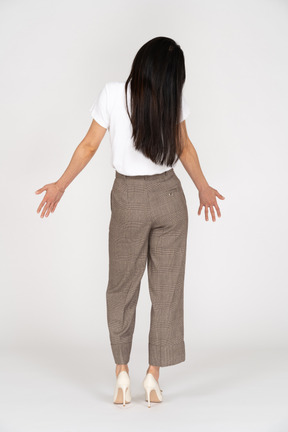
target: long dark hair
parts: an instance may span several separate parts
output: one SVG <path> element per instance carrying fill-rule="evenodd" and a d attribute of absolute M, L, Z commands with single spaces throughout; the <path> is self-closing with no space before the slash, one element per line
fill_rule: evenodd
<path fill-rule="evenodd" d="M 157 164 L 171 166 L 179 159 L 182 151 L 180 129 L 180 116 L 183 86 L 186 78 L 184 54 L 180 46 L 173 39 L 166 37 L 155 37 L 141 47 L 134 58 L 130 74 L 125 83 L 125 93 L 126 107 L 132 126 L 132 138 L 135 148 L 140 151 L 147 157 Z M 131 115 L 129 112 L 127 102 L 127 89 L 130 81 L 131 95 Z"/>

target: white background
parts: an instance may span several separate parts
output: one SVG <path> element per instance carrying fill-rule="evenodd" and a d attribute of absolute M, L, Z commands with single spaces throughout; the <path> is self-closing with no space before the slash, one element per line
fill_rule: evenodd
<path fill-rule="evenodd" d="M 287 309 L 287 198 L 288 2 L 277 0 L 127 1 L 5 1 L 0 2 L 1 61 L 0 76 L 1 108 L 1 270 L 0 335 L 2 370 L 9 392 L 2 395 L 8 416 L 2 419 L 2 431 L 90 431 L 99 424 L 99 416 L 86 425 L 87 413 L 83 417 L 67 404 L 72 416 L 78 414 L 67 427 L 65 410 L 59 408 L 55 398 L 51 417 L 44 402 L 37 424 L 32 414 L 46 383 L 42 367 L 52 368 L 47 356 L 62 352 L 53 359 L 55 383 L 48 388 L 54 390 L 64 376 L 67 383 L 88 391 L 93 413 L 103 401 L 108 412 L 115 413 L 116 406 L 111 403 L 114 383 L 114 362 L 110 348 L 106 315 L 105 293 L 108 280 L 108 228 L 110 217 L 110 192 L 114 178 L 108 130 L 94 157 L 67 189 L 54 214 L 42 219 L 36 210 L 44 195 L 36 195 L 35 191 L 44 185 L 57 180 L 65 170 L 75 149 L 85 135 L 92 120 L 89 109 L 105 82 L 126 80 L 137 51 L 146 42 L 156 36 L 172 37 L 183 48 L 186 65 L 185 96 L 192 112 L 186 122 L 189 136 L 197 151 L 202 169 L 209 184 L 225 196 L 225 200 L 217 200 L 223 217 L 205 222 L 204 209 L 198 217 L 199 198 L 196 187 L 179 161 L 175 170 L 182 183 L 188 204 L 189 222 L 185 286 L 185 327 L 186 361 L 173 368 L 161 368 L 160 379 L 167 377 L 166 395 L 174 376 L 175 390 L 168 399 L 177 412 L 177 398 L 183 396 L 178 384 L 194 374 L 185 396 L 188 406 L 199 403 L 192 385 L 201 372 L 207 378 L 206 367 L 224 366 L 230 353 L 234 361 L 247 360 L 246 352 L 259 354 L 250 373 L 253 380 L 269 353 L 275 355 L 271 361 L 276 372 L 282 369 L 283 375 L 277 382 L 278 407 L 287 405 L 288 396 L 282 380 L 287 376 L 287 361 L 280 365 L 287 354 L 288 318 Z M 230 397 L 221 405 L 204 403 L 188 422 L 197 422 L 196 431 L 249 431 L 287 431 L 288 421 L 283 409 L 260 422 L 273 402 L 265 398 L 264 408 L 256 397 L 244 412 L 240 402 L 251 393 L 247 389 L 234 405 L 234 421 L 228 424 L 225 415 Z M 145 270 L 138 303 L 133 346 L 130 361 L 131 374 L 139 374 L 140 384 L 148 365 L 148 340 L 150 309 L 147 275 Z M 30 368 L 39 370 L 44 386 L 31 386 Z M 166 431 L 172 425 L 163 410 L 158 417 Z M 216 374 L 212 380 L 218 391 L 227 378 Z M 196 386 L 202 397 L 211 383 L 203 391 L 201 380 Z M 81 410 L 77 390 L 73 402 Z M 101 371 L 103 389 L 99 390 L 98 375 Z M 101 428 L 110 427 L 103 417 Z M 16 409 L 19 423 L 12 419 Z M 23 400 L 29 404 L 21 412 Z M 17 387 L 12 396 L 11 382 Z M 211 407 L 209 420 L 205 413 Z M 19 384 L 24 375 L 27 381 Z"/>

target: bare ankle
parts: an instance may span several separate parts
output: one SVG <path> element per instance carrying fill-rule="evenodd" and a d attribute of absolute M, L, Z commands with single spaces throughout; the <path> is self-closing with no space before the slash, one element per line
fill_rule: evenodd
<path fill-rule="evenodd" d="M 160 372 L 160 368 L 159 366 L 149 365 L 147 371 L 147 373 L 151 373 L 157 381 L 159 378 Z"/>
<path fill-rule="evenodd" d="M 129 369 L 128 364 L 116 364 L 116 373 L 117 377 L 118 375 L 121 371 L 127 371 L 125 372 L 129 373 Z"/>

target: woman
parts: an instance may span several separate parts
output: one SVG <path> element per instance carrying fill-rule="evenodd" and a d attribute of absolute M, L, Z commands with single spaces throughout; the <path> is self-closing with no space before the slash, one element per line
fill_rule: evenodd
<path fill-rule="evenodd" d="M 95 154 L 108 128 L 112 147 L 112 165 L 115 170 L 115 178 L 110 196 L 111 214 L 109 229 L 109 279 L 106 294 L 108 323 L 111 347 L 116 366 L 116 383 L 113 402 L 124 404 L 131 401 L 129 370 L 128 366 L 135 323 L 135 317 L 140 285 L 147 261 L 150 297 L 152 305 L 149 338 L 149 364 L 143 384 L 149 408 L 151 402 L 159 402 L 163 400 L 159 383 L 159 371 L 161 367 L 177 364 L 185 360 L 183 317 L 183 301 L 188 215 L 185 196 L 181 184 L 173 169 L 179 158 L 198 190 L 200 202 L 198 216 L 205 207 L 205 219 L 208 220 L 208 208 L 215 222 L 214 206 L 218 217 L 222 216 L 215 198 L 225 198 L 208 184 L 202 172 L 196 151 L 188 136 L 185 121 L 190 112 L 182 92 L 185 79 L 185 63 L 183 51 L 175 41 L 166 37 L 156 37 L 144 44 L 135 56 L 127 82 L 107 82 L 90 109 L 93 119 L 87 134 L 77 148 L 67 168 L 59 180 L 40 188 L 36 193 L 47 191 L 37 210 L 42 218 L 54 212 L 66 188 Z"/>

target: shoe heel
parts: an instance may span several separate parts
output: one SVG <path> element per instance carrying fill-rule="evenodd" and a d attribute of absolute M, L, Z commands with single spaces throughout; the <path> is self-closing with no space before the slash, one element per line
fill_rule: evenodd
<path fill-rule="evenodd" d="M 144 386 L 146 399 L 148 402 L 148 407 L 151 408 L 151 401 L 154 402 L 162 402 L 163 398 L 162 395 L 162 391 L 160 388 L 159 384 L 155 379 L 152 374 L 148 373 L 145 378 L 143 382 L 143 386 Z M 152 390 L 154 392 L 151 394 Z"/>
<path fill-rule="evenodd" d="M 123 407 L 125 407 L 126 393 L 126 389 L 129 387 L 125 386 L 120 387 L 122 388 L 123 398 Z"/>
<path fill-rule="evenodd" d="M 150 394 L 153 389 L 154 388 L 149 387 L 151 388 L 147 388 L 147 386 L 145 389 L 146 395 L 145 395 L 148 402 L 148 408 L 151 408 Z"/>

